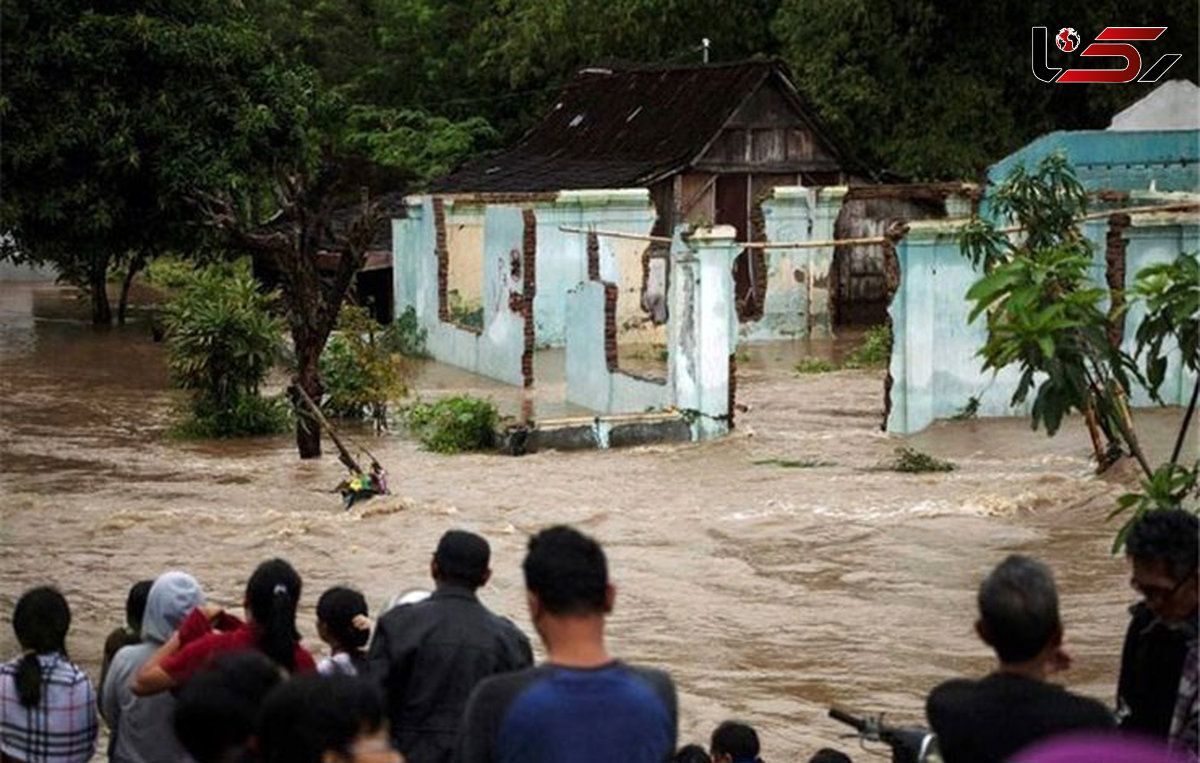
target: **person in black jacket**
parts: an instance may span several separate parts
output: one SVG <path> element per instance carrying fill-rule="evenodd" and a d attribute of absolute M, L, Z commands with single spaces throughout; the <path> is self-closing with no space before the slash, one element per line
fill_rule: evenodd
<path fill-rule="evenodd" d="M 1135 524 L 1128 535 L 1126 548 L 1132 571 L 1131 584 L 1142 596 L 1142 600 L 1131 609 L 1132 617 L 1124 643 L 1118 693 L 1122 729 L 1171 741 L 1181 748 L 1195 750 L 1197 730 L 1195 675 L 1185 675 L 1184 664 L 1190 648 L 1193 666 L 1197 641 L 1198 589 L 1197 561 L 1198 523 L 1196 515 L 1180 509 L 1151 511 Z"/>
<path fill-rule="evenodd" d="M 1071 730 L 1106 729 L 1114 727 L 1114 716 L 1099 702 L 1073 694 L 1045 680 L 1049 675 L 1068 668 L 1070 661 L 1063 649 L 1063 633 L 1055 584 L 1048 567 L 1029 557 L 1013 555 L 1004 560 L 981 584 L 978 594 L 979 617 L 975 628 L 981 639 L 995 650 L 1000 663 L 997 671 L 978 681 L 957 679 L 943 683 L 930 694 L 927 703 L 927 715 L 946 763 L 1000 763 L 1034 742 Z"/>
<path fill-rule="evenodd" d="M 436 589 L 427 600 L 389 610 L 378 621 L 367 659 L 367 675 L 378 683 L 385 694 L 393 741 L 409 763 L 448 763 L 453 757 L 459 725 L 468 698 L 478 682 L 492 675 L 527 668 L 534 662 L 529 639 L 509 620 L 491 613 L 478 599 L 475 592 L 490 579 L 490 547 L 485 539 L 469 532 L 454 530 L 442 536 L 430 566 Z"/>

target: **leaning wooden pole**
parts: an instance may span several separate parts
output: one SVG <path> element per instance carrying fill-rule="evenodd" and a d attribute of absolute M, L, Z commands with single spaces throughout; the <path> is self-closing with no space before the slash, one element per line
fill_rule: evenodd
<path fill-rule="evenodd" d="M 300 398 L 305 402 L 309 409 L 309 413 L 328 434 L 334 443 L 339 452 L 339 459 L 349 468 L 360 474 L 364 474 L 364 471 L 345 446 L 332 426 L 302 386 L 294 384 L 294 389 L 298 391 Z"/>

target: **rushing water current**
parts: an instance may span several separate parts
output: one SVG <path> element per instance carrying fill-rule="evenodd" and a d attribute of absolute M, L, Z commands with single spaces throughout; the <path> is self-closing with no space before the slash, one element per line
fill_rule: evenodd
<path fill-rule="evenodd" d="M 463 526 L 492 541 L 494 575 L 481 598 L 530 632 L 519 567 L 528 534 L 551 523 L 569 522 L 604 542 L 619 597 L 608 631 L 615 654 L 670 670 L 680 691 L 680 741 L 705 741 L 717 721 L 738 716 L 760 728 L 768 761 L 802 760 L 822 745 L 850 747 L 825 711 L 832 704 L 888 713 L 896 721 L 921 722 L 925 694 L 944 678 L 987 672 L 990 654 L 973 634 L 974 590 L 984 572 L 1010 552 L 1032 553 L 1057 572 L 1073 669 L 1062 677 L 1071 688 L 1111 704 L 1130 591 L 1124 561 L 1107 552 L 1115 528 L 1103 518 L 1124 486 L 1120 476 L 1093 477 L 1085 432 L 1073 422 L 1051 440 L 1020 419 L 941 422 L 920 435 L 903 439 L 881 433 L 882 374 L 863 370 L 799 376 L 791 368 L 795 347 L 764 347 L 739 364 L 737 431 L 722 441 L 602 452 L 438 456 L 399 436 L 358 436 L 390 471 L 395 494 L 346 513 L 330 490 L 344 475 L 335 458 L 300 462 L 290 436 L 195 444 L 166 436 L 179 397 L 168 389 L 163 353 L 143 326 L 99 331 L 75 320 L 33 317 L 73 313 L 54 286 L 0 284 L 0 620 L 0 657 L 18 650 L 7 623 L 17 595 L 29 585 L 55 583 L 74 609 L 69 651 L 96 679 L 104 635 L 123 620 L 124 595 L 132 582 L 174 567 L 193 572 L 217 602 L 238 608 L 245 580 L 257 562 L 274 555 L 288 558 L 305 577 L 300 626 L 309 647 L 318 651 L 313 611 L 318 594 L 330 585 L 348 583 L 364 590 L 374 610 L 400 589 L 427 585 L 430 553 L 443 530 Z M 902 443 L 958 463 L 950 474 L 907 475 L 876 469 Z M 504 396 L 506 389 L 434 365 L 415 379 L 415 389 L 459 387 Z M 1181 411 L 1138 412 L 1143 431 L 1164 449 Z"/>

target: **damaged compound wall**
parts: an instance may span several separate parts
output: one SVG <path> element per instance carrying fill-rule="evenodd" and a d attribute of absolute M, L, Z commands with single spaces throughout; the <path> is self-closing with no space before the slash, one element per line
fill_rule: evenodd
<path fill-rule="evenodd" d="M 887 292 L 882 244 L 834 245 L 834 240 L 882 237 L 885 230 L 896 220 L 939 218 L 969 212 L 973 187 L 960 184 L 923 184 L 918 185 L 806 187 L 786 186 L 776 187 L 760 205 L 767 245 L 763 251 L 766 282 L 762 313 L 759 317 L 743 319 L 739 327 L 740 340 L 748 342 L 830 337 L 839 323 L 875 324 L 886 319 Z M 831 242 L 826 245 L 770 247 L 770 242 L 786 244 Z"/>
<path fill-rule="evenodd" d="M 411 305 L 428 334 L 427 348 L 436 359 L 507 383 L 532 384 L 531 355 L 535 348 L 565 346 L 567 329 L 566 306 L 568 290 L 589 277 L 587 237 L 559 230 L 561 226 L 591 228 L 646 235 L 656 219 L 648 192 L 641 189 L 607 191 L 571 191 L 543 194 L 500 194 L 409 197 L 407 218 L 393 221 L 395 295 L 397 316 Z M 642 343 L 665 342 L 665 328 L 650 321 L 650 312 L 644 308 L 644 241 L 601 238 L 596 265 L 602 278 L 618 288 L 615 319 L 623 341 Z M 524 360 L 525 369 L 514 371 L 513 353 Z"/>
<path fill-rule="evenodd" d="M 960 251 L 957 238 L 960 221 L 914 223 L 896 249 L 902 279 L 890 309 L 896 338 L 889 370 L 894 380 L 887 431 L 902 433 L 918 432 L 935 420 L 955 415 L 973 398 L 978 400 L 978 416 L 1027 415 L 1033 397 L 1020 409 L 1009 404 L 1020 373 L 1014 366 L 994 375 L 984 372 L 976 353 L 987 338 L 983 320 L 967 323 L 971 305 L 964 295 L 980 275 Z M 1200 201 L 1195 165 L 1200 156 L 1200 133 L 1191 130 L 1166 133 L 1091 131 L 1083 133 L 1055 133 L 1038 140 L 991 168 L 990 181 L 998 184 L 1019 161 L 1032 165 L 1051 150 L 1065 150 L 1086 187 L 1103 206 L 1093 210 L 1113 209 L 1114 214 L 1084 222 L 1082 230 L 1095 249 L 1092 278 L 1099 288 L 1130 288 L 1139 270 L 1200 248 L 1200 216 L 1195 211 L 1122 214 L 1115 210 Z M 1171 359 L 1160 395 L 1169 404 L 1184 405 L 1195 382 L 1177 356 Z M 1115 333 L 1127 351 L 1134 347 L 1136 330 L 1145 308 L 1134 304 Z M 1131 397 L 1135 405 L 1151 405 L 1147 391 L 1138 388 Z M 1191 175 L 1186 183 L 1181 168 Z"/>
<path fill-rule="evenodd" d="M 530 309 L 525 294 L 531 286 L 527 278 L 527 235 L 532 231 L 519 207 L 469 205 L 466 212 L 461 209 L 456 213 L 464 225 L 450 236 L 447 230 L 456 224 L 454 205 L 437 198 L 426 197 L 410 202 L 407 218 L 393 221 L 395 295 L 398 315 L 411 306 L 427 333 L 427 347 L 436 360 L 511 384 L 524 385 L 528 374 L 522 363 L 527 350 L 526 321 Z M 461 289 L 467 278 L 451 279 L 452 268 L 464 268 L 460 248 L 452 258 L 449 244 L 456 239 L 460 245 L 466 240 L 478 247 L 478 322 L 472 325 L 452 321 L 451 284 Z"/>
<path fill-rule="evenodd" d="M 736 231 L 731 225 L 700 229 L 685 237 L 683 226 L 676 231 L 670 251 L 668 372 L 665 380 L 645 379 L 619 369 L 615 317 L 616 285 L 594 277 L 581 282 L 570 291 L 568 299 L 567 370 L 567 396 L 572 402 L 605 414 L 672 408 L 685 412 L 692 439 L 705 439 L 727 433 L 732 424 L 734 369 L 730 359 L 736 354 L 737 326 L 732 269 L 734 260 Z"/>
<path fill-rule="evenodd" d="M 819 248 L 765 249 L 765 291 L 761 318 L 741 322 L 739 329 L 741 339 L 748 342 L 829 336 L 831 331 L 828 278 L 833 259 L 833 246 Z M 809 188 L 793 186 L 774 188 L 770 198 L 761 203 L 766 242 L 801 242 L 833 239 L 834 225 L 847 191 L 847 187 Z"/>

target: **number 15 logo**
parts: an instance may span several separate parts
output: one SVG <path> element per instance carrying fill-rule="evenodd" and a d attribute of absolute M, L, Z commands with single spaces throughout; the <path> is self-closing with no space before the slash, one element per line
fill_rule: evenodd
<path fill-rule="evenodd" d="M 1069 69 L 1065 71 L 1048 66 L 1048 31 L 1046 27 L 1032 27 L 1031 48 L 1032 67 L 1035 77 L 1044 82 L 1071 83 L 1127 83 L 1136 80 L 1140 82 L 1157 82 L 1182 56 L 1176 52 L 1162 55 L 1157 62 L 1139 78 L 1142 63 L 1139 50 L 1128 42 L 1157 40 L 1168 27 L 1107 27 L 1080 55 L 1086 57 L 1111 57 L 1125 59 L 1125 69 Z M 1069 35 L 1074 35 L 1074 29 L 1065 29 L 1059 33 L 1063 40 L 1058 46 L 1065 51 L 1074 50 L 1074 45 L 1069 41 Z M 1040 62 L 1038 55 L 1039 44 L 1041 51 Z"/>

